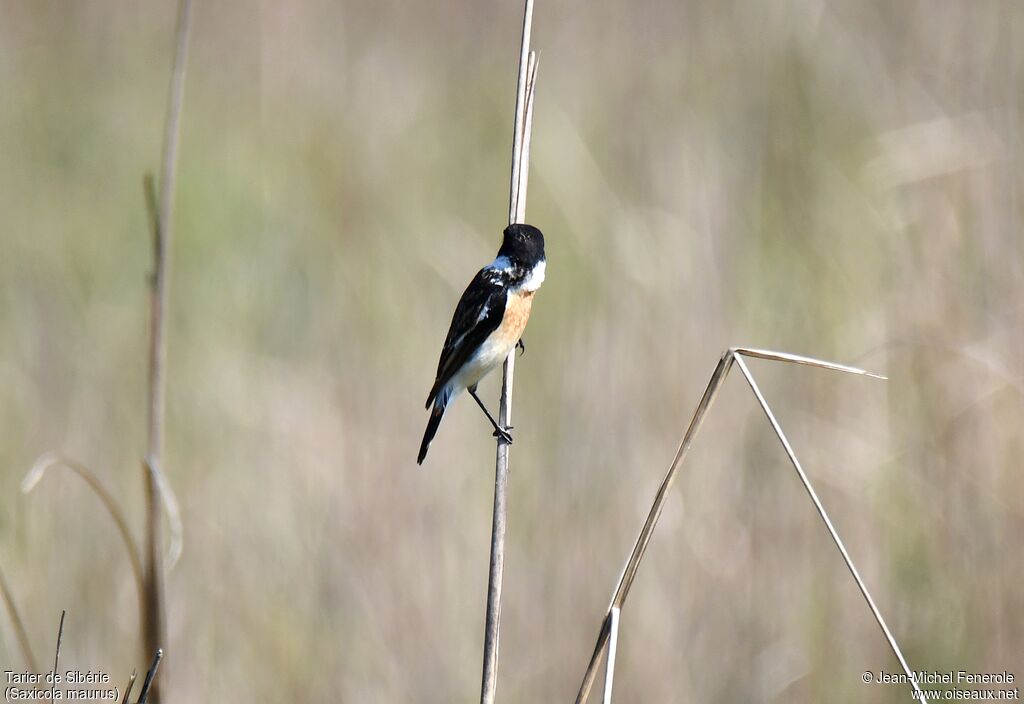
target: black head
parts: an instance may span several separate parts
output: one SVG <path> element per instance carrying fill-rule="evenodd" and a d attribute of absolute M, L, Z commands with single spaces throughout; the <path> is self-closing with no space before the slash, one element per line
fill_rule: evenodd
<path fill-rule="evenodd" d="M 538 228 L 525 224 L 512 224 L 505 229 L 503 235 L 503 242 L 498 252 L 499 257 L 503 256 L 514 262 L 531 266 L 545 260 L 544 243 L 544 236 Z"/>

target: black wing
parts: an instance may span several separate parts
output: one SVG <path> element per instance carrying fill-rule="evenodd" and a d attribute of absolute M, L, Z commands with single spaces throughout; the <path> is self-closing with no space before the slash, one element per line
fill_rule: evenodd
<path fill-rule="evenodd" d="M 500 324 L 504 315 L 506 300 L 506 292 L 501 273 L 492 269 L 486 268 L 479 271 L 462 295 L 457 306 L 440 356 L 436 378 L 426 403 L 427 408 L 433 402 L 438 392 L 452 378 L 483 342 Z"/>

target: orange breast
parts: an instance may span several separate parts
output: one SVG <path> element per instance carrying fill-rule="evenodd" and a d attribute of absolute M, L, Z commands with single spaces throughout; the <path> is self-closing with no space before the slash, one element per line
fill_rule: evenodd
<path fill-rule="evenodd" d="M 500 337 L 500 342 L 496 340 L 501 347 L 511 349 L 521 337 L 529 318 L 532 307 L 534 292 L 522 292 L 508 295 L 505 312 L 500 328 L 496 331 L 496 335 Z"/>
<path fill-rule="evenodd" d="M 532 306 L 533 292 L 521 292 L 507 294 L 504 314 L 501 323 L 487 338 L 469 361 L 459 371 L 452 381 L 455 388 L 463 388 L 472 387 L 485 375 L 504 361 L 520 338 L 528 321 Z"/>

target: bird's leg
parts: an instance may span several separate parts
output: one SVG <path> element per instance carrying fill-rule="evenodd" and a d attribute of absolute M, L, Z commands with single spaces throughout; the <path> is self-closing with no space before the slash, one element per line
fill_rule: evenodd
<path fill-rule="evenodd" d="M 491 423 L 494 428 L 494 437 L 499 438 L 507 444 L 512 444 L 512 437 L 508 431 L 513 429 L 513 427 L 501 428 L 497 421 L 493 417 L 476 393 L 476 387 L 466 389 L 474 399 Z"/>
<path fill-rule="evenodd" d="M 516 347 L 520 349 L 521 351 L 520 355 L 525 354 L 526 348 L 522 338 L 520 338 L 516 344 Z"/>

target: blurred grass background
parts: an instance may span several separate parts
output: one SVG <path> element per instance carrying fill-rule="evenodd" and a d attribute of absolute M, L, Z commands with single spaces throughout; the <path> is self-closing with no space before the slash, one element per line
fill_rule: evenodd
<path fill-rule="evenodd" d="M 1023 179 L 1024 5 L 1008 0 L 961 3 L 858 1 L 578 3 L 539 1 L 533 43 L 541 50 L 528 219 L 546 232 L 549 266 L 518 367 L 499 697 L 511 702 L 571 700 L 577 688 L 612 588 L 678 440 L 723 348 L 736 343 L 853 362 L 892 377 L 885 383 L 760 363 L 754 369 L 913 668 L 1024 672 L 1024 570 L 1019 551 L 1024 528 L 1024 200 Z M 168 580 L 170 645 L 163 677 L 169 701 L 468 701 L 478 696 L 494 445 L 480 413 L 465 399 L 451 409 L 422 471 L 413 462 L 426 417 L 422 407 L 455 300 L 478 267 L 494 255 L 504 223 L 521 3 L 196 2 L 186 96 L 171 283 L 167 469 L 184 513 L 185 554 Z M 174 3 L 7 1 L 0 7 L 0 560 L 18 596 L 38 655 L 50 652 L 61 607 L 70 611 L 61 663 L 125 676 L 137 663 L 138 615 L 129 566 L 109 518 L 75 477 L 52 475 L 28 498 L 17 484 L 39 454 L 57 448 L 95 468 L 123 501 L 141 536 L 146 344 L 145 278 L 151 254 L 140 177 L 157 166 L 172 47 Z M 621 701 L 904 701 L 906 688 L 860 683 L 862 671 L 899 668 L 742 381 L 735 378 L 715 408 L 668 505 L 624 614 L 615 689 Z M 23 667 L 6 616 L 0 629 L 0 666 Z"/>

